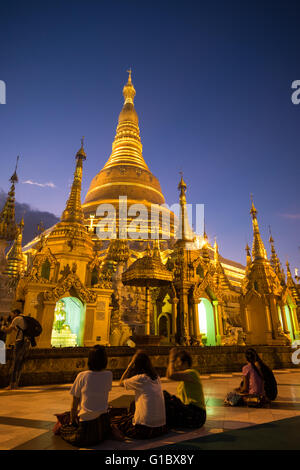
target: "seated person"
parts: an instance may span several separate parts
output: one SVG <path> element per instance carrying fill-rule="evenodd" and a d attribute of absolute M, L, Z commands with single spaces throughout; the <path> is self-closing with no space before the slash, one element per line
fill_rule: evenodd
<path fill-rule="evenodd" d="M 243 379 L 239 387 L 234 390 L 234 392 L 230 392 L 227 396 L 224 403 L 228 405 L 235 406 L 243 405 L 249 403 L 252 398 L 253 403 L 257 402 L 257 405 L 262 405 L 265 400 L 264 380 L 262 370 L 262 362 L 254 349 L 250 348 L 246 352 L 246 357 L 247 363 L 242 369 Z"/>
<path fill-rule="evenodd" d="M 167 431 L 166 424 L 164 396 L 162 391 L 160 379 L 154 368 L 148 355 L 142 351 L 138 351 L 133 357 L 130 363 L 121 378 L 120 383 L 126 390 L 135 390 L 135 409 L 134 413 L 131 412 L 125 416 L 116 418 L 112 418 L 112 423 L 118 427 L 119 431 L 128 437 L 139 439 L 147 439 L 157 437 L 163 434 Z"/>
<path fill-rule="evenodd" d="M 203 426 L 206 420 L 206 411 L 205 400 L 199 372 L 192 368 L 192 359 L 190 355 L 187 351 L 174 348 L 170 351 L 169 360 L 166 376 L 172 380 L 179 381 L 177 392 L 179 399 L 175 396 L 171 396 L 168 392 L 164 391 L 166 407 L 167 424 L 173 427 L 188 427 L 199 428 Z"/>
<path fill-rule="evenodd" d="M 107 355 L 104 347 L 100 346 L 96 346 L 89 351 L 88 362 L 88 370 L 79 373 L 74 382 L 70 392 L 73 397 L 70 418 L 71 425 L 62 426 L 60 430 L 60 434 L 62 438 L 71 444 L 77 446 L 86 446 L 95 445 L 107 438 L 111 436 L 111 430 L 110 421 L 108 413 L 108 394 L 112 387 L 112 380 L 113 376 L 111 371 L 105 370 L 107 365 Z"/>

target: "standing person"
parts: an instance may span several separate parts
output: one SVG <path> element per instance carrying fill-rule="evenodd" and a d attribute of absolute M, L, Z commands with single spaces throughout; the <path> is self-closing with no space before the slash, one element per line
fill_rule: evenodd
<path fill-rule="evenodd" d="M 206 411 L 205 400 L 199 372 L 192 368 L 192 359 L 190 355 L 187 351 L 174 348 L 170 351 L 169 362 L 166 375 L 170 380 L 179 381 L 177 392 L 179 398 L 171 396 L 168 392 L 164 391 L 166 406 L 167 424 L 173 427 L 179 426 L 186 427 L 199 428 L 203 426 L 206 420 Z"/>
<path fill-rule="evenodd" d="M 96 445 L 110 436 L 111 430 L 110 422 L 108 412 L 108 396 L 111 389 L 113 376 L 111 371 L 105 370 L 108 362 L 106 352 L 104 347 L 98 345 L 90 350 L 88 358 L 88 370 L 79 373 L 76 378 L 71 388 L 70 392 L 73 397 L 70 415 L 70 425 L 62 426 L 60 430 L 60 434 L 63 439 L 73 445 L 81 447 Z"/>
<path fill-rule="evenodd" d="M 10 385 L 6 388 L 12 390 L 18 388 L 22 369 L 24 363 L 29 351 L 30 347 L 30 342 L 29 338 L 25 337 L 23 332 L 26 328 L 25 320 L 23 314 L 19 308 L 15 308 L 12 312 L 12 321 L 10 325 L 6 327 L 2 327 L 2 331 L 7 334 L 11 333 L 12 331 L 16 331 L 16 338 L 14 347 L 12 371 L 10 381 Z"/>
<path fill-rule="evenodd" d="M 133 357 L 130 363 L 121 378 L 120 383 L 126 390 L 135 390 L 135 412 L 120 418 L 112 419 L 112 422 L 116 424 L 119 430 L 128 437 L 139 439 L 148 439 L 157 437 L 163 434 L 167 431 L 166 424 L 164 397 L 159 376 L 155 370 L 148 355 L 140 349 Z"/>

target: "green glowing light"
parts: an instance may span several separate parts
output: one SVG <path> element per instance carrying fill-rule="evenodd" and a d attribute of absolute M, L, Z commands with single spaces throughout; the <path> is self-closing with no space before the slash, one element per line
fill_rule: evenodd
<path fill-rule="evenodd" d="M 85 318 L 85 307 L 80 300 L 74 297 L 66 297 L 59 300 L 56 305 L 54 315 L 54 320 L 51 341 L 51 345 L 55 347 L 68 347 L 83 346 L 83 338 Z"/>

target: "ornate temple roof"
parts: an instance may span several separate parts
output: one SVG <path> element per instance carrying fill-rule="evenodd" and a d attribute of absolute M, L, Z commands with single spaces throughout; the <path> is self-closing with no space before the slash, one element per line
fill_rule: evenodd
<path fill-rule="evenodd" d="M 159 249 L 156 245 L 152 255 L 148 246 L 146 255 L 143 257 L 138 259 L 133 263 L 129 267 L 122 275 L 122 281 L 124 285 L 145 286 L 160 286 L 171 283 L 173 279 L 173 276 L 171 272 L 167 270 L 167 269 L 162 262 L 160 255 Z"/>

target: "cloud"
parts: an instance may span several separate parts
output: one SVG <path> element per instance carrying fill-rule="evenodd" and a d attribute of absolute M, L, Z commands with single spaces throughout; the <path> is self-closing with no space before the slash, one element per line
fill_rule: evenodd
<path fill-rule="evenodd" d="M 27 181 L 23 181 L 22 184 L 26 184 L 35 185 L 39 187 L 47 187 L 54 188 L 56 187 L 55 184 L 51 182 L 45 183 L 41 184 L 43 183 L 34 182 L 30 180 L 25 180 Z"/>
<path fill-rule="evenodd" d="M 281 216 L 288 219 L 295 220 L 300 220 L 300 213 L 293 214 L 287 213 L 283 214 L 280 214 L 280 216 Z"/>

